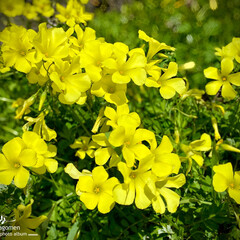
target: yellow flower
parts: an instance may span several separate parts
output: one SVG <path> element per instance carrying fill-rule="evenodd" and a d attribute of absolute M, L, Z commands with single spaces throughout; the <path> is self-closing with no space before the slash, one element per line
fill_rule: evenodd
<path fill-rule="evenodd" d="M 24 8 L 25 2 L 24 0 L 13 0 L 9 1 L 0 1 L 0 12 L 4 14 L 9 17 L 14 17 L 22 14 Z"/>
<path fill-rule="evenodd" d="M 56 59 L 61 59 L 67 57 L 69 53 L 68 45 L 67 40 L 68 40 L 67 33 L 61 28 L 55 28 L 47 29 L 46 23 L 41 23 L 39 26 L 39 31 L 33 41 L 34 47 L 36 48 L 37 52 L 37 59 L 41 60 L 42 59 L 46 61 L 53 61 Z"/>
<path fill-rule="evenodd" d="M 235 200 L 239 205 L 240 203 L 240 171 L 233 172 L 232 164 L 229 162 L 230 163 L 222 164 L 218 165 L 213 167 L 213 172 L 214 170 L 215 174 L 213 177 L 213 186 L 215 191 L 219 192 L 223 192 L 226 190 L 228 190 L 229 196 Z"/>
<path fill-rule="evenodd" d="M 115 43 L 113 49 L 114 54 L 115 58 L 110 58 L 104 61 L 104 65 L 109 71 L 112 75 L 112 80 L 114 83 L 123 84 L 129 83 L 131 79 L 132 79 L 135 84 L 140 86 L 144 84 L 146 80 L 146 73 L 145 69 L 147 61 L 143 50 L 141 49 L 134 49 L 129 52 L 128 53 L 128 48 L 125 44 L 119 43 Z"/>
<path fill-rule="evenodd" d="M 190 143 L 188 146 L 183 144 L 182 143 L 181 148 L 185 153 L 189 162 L 187 173 L 191 170 L 192 163 L 192 159 L 196 161 L 197 164 L 201 167 L 203 164 L 204 159 L 199 151 L 207 151 L 211 150 L 211 140 L 210 135 L 209 135 L 205 133 L 203 135 L 202 133 L 200 140 L 196 140 Z"/>
<path fill-rule="evenodd" d="M 197 100 L 201 100 L 202 99 L 202 95 L 206 94 L 205 93 L 205 92 L 204 90 L 196 89 L 192 89 L 188 90 L 189 91 L 183 93 L 181 97 L 182 100 L 186 99 L 188 97 L 193 97 L 197 99 Z"/>
<path fill-rule="evenodd" d="M 69 0 L 67 4 L 66 8 L 65 8 L 61 5 L 58 3 L 56 4 L 56 8 L 59 13 L 56 16 L 60 22 L 66 23 L 68 26 L 72 27 L 76 24 L 78 24 L 82 23 L 85 25 L 87 24 L 85 23 L 93 18 L 93 14 L 91 13 L 85 12 L 85 7 L 76 0 Z"/>
<path fill-rule="evenodd" d="M 204 74 L 206 78 L 214 79 L 215 81 L 208 82 L 206 86 L 205 85 L 207 94 L 212 95 L 216 95 L 217 93 L 220 89 L 221 87 L 221 93 L 224 98 L 230 99 L 234 99 L 237 93 L 236 92 L 231 85 L 232 84 L 238 86 L 240 86 L 240 73 L 229 74 L 232 72 L 232 71 L 234 67 L 233 62 L 232 60 L 228 58 L 224 58 L 221 62 L 221 72 L 219 72 L 217 68 L 211 67 L 208 68 L 204 70 Z"/>
<path fill-rule="evenodd" d="M 137 123 L 134 118 L 133 118 L 128 115 L 122 115 L 118 120 L 118 127 L 111 132 L 109 138 L 109 142 L 112 146 L 117 147 L 121 147 L 121 149 L 123 156 L 126 161 L 128 167 L 132 167 L 135 163 L 135 159 L 141 159 L 152 153 L 146 145 L 142 144 L 142 140 L 148 142 L 151 147 L 152 151 L 156 146 L 156 142 L 154 133 L 150 131 L 145 129 L 141 129 L 141 128 L 136 130 L 137 124 L 136 126 Z"/>
<path fill-rule="evenodd" d="M 32 149 L 26 148 L 26 146 L 21 138 L 18 137 L 11 140 L 5 144 L 2 148 L 2 150 L 3 154 L 0 154 L 0 182 L 3 184 L 7 185 L 11 184 L 11 183 L 14 177 L 14 184 L 19 188 L 24 188 L 26 185 L 28 181 L 30 175 L 28 171 L 25 167 L 30 167 L 34 166 L 37 162 L 37 156 L 36 152 Z"/>
<path fill-rule="evenodd" d="M 55 173 L 58 167 L 58 162 L 54 159 L 51 158 L 56 156 L 57 149 L 56 146 L 52 145 L 47 145 L 46 143 L 37 133 L 29 131 L 27 131 L 23 133 L 22 138 L 22 139 L 24 143 L 28 149 L 32 149 L 36 154 L 37 156 L 37 160 L 36 164 L 31 167 L 35 168 L 33 170 L 39 174 L 45 173 L 47 169 L 49 173 Z"/>
<path fill-rule="evenodd" d="M 153 87 L 160 88 L 159 91 L 161 96 L 165 99 L 168 99 L 173 98 L 177 91 L 177 93 L 182 94 L 185 92 L 186 88 L 184 80 L 181 78 L 173 78 L 177 75 L 178 67 L 177 63 L 171 61 L 168 67 L 162 75 L 157 79 L 152 78 L 148 78 L 145 85 L 149 87 Z"/>
<path fill-rule="evenodd" d="M 106 75 L 99 81 L 98 82 L 94 82 L 91 88 L 91 93 L 96 96 L 100 97 L 104 97 L 104 98 L 107 102 L 112 103 L 118 106 L 127 103 L 128 99 L 127 101 L 126 95 L 127 85 L 125 84 L 117 84 L 113 82 L 112 83 L 111 77 L 110 75 Z"/>
<path fill-rule="evenodd" d="M 219 150 L 219 148 L 224 149 L 222 150 L 230 151 L 238 153 L 240 153 L 240 149 L 239 149 L 228 144 L 225 144 L 223 140 L 224 139 L 220 139 L 216 144 L 216 150 Z"/>
<path fill-rule="evenodd" d="M 14 102 L 13 107 L 18 107 L 18 110 L 17 108 L 15 119 L 21 119 L 23 115 L 29 113 L 30 111 L 29 107 L 34 103 L 37 97 L 38 93 L 37 91 L 35 94 L 34 94 L 26 100 L 22 99 L 18 99 Z"/>
<path fill-rule="evenodd" d="M 72 50 L 74 54 L 78 55 L 83 48 L 84 48 L 86 43 L 92 41 L 96 39 L 96 35 L 95 30 L 91 29 L 93 28 L 86 27 L 84 31 L 82 29 L 79 25 L 75 25 L 74 29 L 76 33 L 77 37 L 71 36 L 69 39 L 70 43 L 72 43 L 70 50 L 70 51 Z"/>
<path fill-rule="evenodd" d="M 29 116 L 24 117 L 25 120 L 29 122 L 27 123 L 23 126 L 23 130 L 24 132 L 29 130 L 29 127 L 34 124 L 33 131 L 34 132 L 35 132 L 45 140 L 47 141 L 51 141 L 51 140 L 56 138 L 57 137 L 57 133 L 52 129 L 51 129 L 47 126 L 44 117 L 45 119 L 45 113 L 41 112 L 37 118 L 27 117 Z"/>
<path fill-rule="evenodd" d="M 51 1 L 49 0 L 33 0 L 33 5 L 38 13 L 39 13 L 46 17 L 50 17 L 54 14 L 54 10 L 51 5 Z"/>
<path fill-rule="evenodd" d="M 32 198 L 30 202 L 27 206 L 21 205 L 23 204 L 18 205 L 17 209 L 14 209 L 14 218 L 13 225 L 11 226 L 16 226 L 16 230 L 13 230 L 12 233 L 13 237 L 9 236 L 8 236 L 4 239 L 18 239 L 17 234 L 22 237 L 18 237 L 22 239 L 24 239 L 22 238 L 29 239 L 40 240 L 40 236 L 35 232 L 30 229 L 35 229 L 43 222 L 47 220 L 47 216 L 42 215 L 38 217 L 29 217 L 31 216 L 33 200 Z M 29 237 L 23 237 L 27 233 Z M 35 235 L 31 237 L 30 236 L 30 234 Z"/>
<path fill-rule="evenodd" d="M 65 23 L 70 27 L 73 27 L 75 23 L 74 18 L 75 13 L 76 11 L 73 6 L 74 0 L 69 0 L 67 3 L 67 5 L 65 9 L 61 4 L 57 3 L 56 5 L 56 9 L 59 13 L 60 14 L 56 14 L 56 17 L 60 22 Z"/>
<path fill-rule="evenodd" d="M 232 42 L 227 45 L 221 48 L 215 48 L 216 52 L 215 55 L 222 57 L 220 58 L 222 59 L 227 58 L 234 59 L 234 58 L 236 55 L 236 49 L 233 44 Z"/>
<path fill-rule="evenodd" d="M 23 8 L 23 13 L 22 13 L 27 19 L 32 20 L 32 19 L 34 20 L 38 20 L 38 15 L 36 7 L 29 3 L 25 3 L 24 10 Z"/>
<path fill-rule="evenodd" d="M 117 166 L 117 163 L 121 161 L 119 157 L 115 151 L 111 146 L 105 134 L 104 133 L 100 133 L 92 136 L 93 141 L 99 145 L 101 147 L 97 149 L 94 154 L 95 157 L 95 161 L 97 165 L 104 165 L 108 160 L 110 161 L 109 164 L 110 167 Z"/>
<path fill-rule="evenodd" d="M 149 43 L 149 47 L 148 51 L 147 56 L 148 59 L 152 59 L 152 58 L 154 55 L 162 50 L 168 50 L 173 51 L 176 49 L 174 48 L 169 46 L 164 43 L 161 43 L 153 38 L 149 37 L 144 31 L 140 30 L 138 31 L 139 37 L 139 38 L 144 40 L 145 41 Z"/>
<path fill-rule="evenodd" d="M 135 201 L 137 208 L 142 209 L 147 208 L 151 203 L 151 199 L 152 193 L 146 188 L 148 180 L 150 179 L 151 173 L 150 169 L 151 169 L 153 159 L 153 155 L 148 155 L 145 159 L 140 160 L 138 168 L 134 170 L 128 167 L 127 164 L 122 162 L 118 163 L 118 169 L 122 174 L 124 179 L 124 183 L 117 185 L 113 190 L 115 201 L 120 204 L 125 205 L 130 205 Z"/>
<path fill-rule="evenodd" d="M 42 86 L 47 82 L 49 78 L 48 79 L 47 70 L 46 72 L 45 68 L 47 69 L 49 68 L 45 66 L 48 65 L 50 66 L 50 63 L 45 63 L 43 66 L 43 62 L 40 62 L 33 65 L 30 71 L 26 76 L 29 82 L 29 83 L 33 84 L 37 83 L 41 86 Z"/>
<path fill-rule="evenodd" d="M 85 47 L 84 48 L 80 53 L 80 61 L 81 67 L 85 68 L 86 72 L 89 76 L 91 80 L 91 81 L 95 82 L 100 80 L 101 79 L 103 75 L 102 71 L 104 66 L 103 67 L 103 62 L 107 59 L 111 57 L 112 53 L 112 44 L 106 43 L 107 42 L 102 42 L 99 40 L 92 40 L 94 41 L 89 41 L 85 43 Z"/>
<path fill-rule="evenodd" d="M 79 73 L 80 68 L 79 63 L 79 59 L 78 57 L 74 59 L 73 60 L 71 64 L 67 61 L 63 61 L 59 59 L 55 61 L 55 68 L 50 75 L 50 79 L 53 81 L 52 87 L 56 92 L 60 92 L 59 97 L 58 97 L 60 102 L 66 104 L 71 104 L 75 103 L 82 104 L 86 101 L 81 102 L 81 100 L 86 100 L 86 96 L 85 92 L 90 88 L 91 84 L 91 82 L 89 76 L 85 73 Z"/>
<path fill-rule="evenodd" d="M 80 173 L 77 168 L 71 163 L 69 163 L 64 169 L 64 170 L 71 178 L 76 179 L 78 180 L 80 176 L 85 176 L 87 175 L 92 176 L 92 174 L 89 170 L 83 169 L 82 173 L 81 171 Z"/>
<path fill-rule="evenodd" d="M 79 157 L 80 159 L 84 159 L 86 155 L 86 153 L 89 157 L 93 158 L 94 156 L 94 152 L 98 146 L 95 142 L 91 141 L 90 137 L 85 137 L 83 136 L 78 139 L 74 141 L 74 143 L 69 146 L 74 149 L 78 149 L 75 155 Z"/>
<path fill-rule="evenodd" d="M 239 64 L 240 62 L 240 38 L 233 38 L 232 41 L 233 46 L 235 50 L 235 56 L 234 54 L 235 59 Z"/>
<path fill-rule="evenodd" d="M 107 121 L 107 125 L 111 126 L 113 128 L 117 128 L 118 124 L 118 119 L 123 115 L 128 115 L 133 118 L 135 119 L 136 128 L 137 127 L 139 126 L 141 121 L 139 115 L 135 112 L 133 112 L 129 113 L 129 108 L 127 104 L 122 104 L 124 105 L 117 106 L 117 110 L 116 111 L 112 108 L 110 107 L 106 107 L 104 114 L 109 120 Z"/>
<path fill-rule="evenodd" d="M 166 135 L 164 135 L 160 144 L 153 152 L 154 154 L 154 162 L 152 168 L 152 172 L 158 177 L 162 179 L 166 178 L 168 176 L 173 173 L 177 174 L 179 171 L 181 164 L 180 160 L 177 154 L 172 153 L 173 149 L 173 147 L 169 139 Z"/>
<path fill-rule="evenodd" d="M 34 36 L 36 36 L 36 32 L 33 30 L 28 30 L 23 27 L 14 25 L 10 26 L 12 27 L 8 27 L 3 30 L 0 34 L 0 39 L 3 43 L 2 48 L 1 46 L 2 54 L 2 55 L 4 62 L 7 67 L 12 67 L 14 66 L 17 70 L 22 72 L 27 73 L 31 70 L 32 66 L 32 64 L 36 62 L 35 55 L 36 51 L 33 48 L 32 39 L 33 41 Z"/>
<path fill-rule="evenodd" d="M 118 179 L 114 177 L 112 177 L 108 179 L 108 174 L 105 169 L 101 166 L 99 166 L 94 168 L 92 172 L 92 176 L 80 176 L 76 188 L 77 193 L 80 193 L 80 199 L 85 205 L 88 209 L 92 210 L 97 207 L 98 207 L 98 211 L 104 214 L 105 214 L 111 211 L 114 206 L 115 202 L 112 191 L 115 186 L 119 183 Z"/>
<path fill-rule="evenodd" d="M 166 208 L 165 203 L 167 206 L 168 211 L 172 213 L 176 212 L 177 208 L 179 205 L 180 196 L 169 188 L 179 188 L 183 185 L 184 185 L 186 181 L 185 176 L 184 174 L 180 174 L 173 177 L 167 177 L 166 179 L 160 180 L 153 175 L 151 175 L 151 181 L 148 182 L 152 184 L 150 185 L 148 184 L 149 188 L 151 189 L 152 193 L 153 196 L 151 200 L 153 208 L 157 214 L 158 213 L 162 214 L 164 213 Z M 162 197 L 164 198 L 165 202 L 163 201 Z"/>

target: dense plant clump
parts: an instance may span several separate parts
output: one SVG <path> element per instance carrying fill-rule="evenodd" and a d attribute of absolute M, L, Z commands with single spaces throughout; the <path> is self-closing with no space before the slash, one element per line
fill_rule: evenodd
<path fill-rule="evenodd" d="M 40 0 L 27 3 L 23 1 L 0 2 L 0 9 L 10 23 L 0 33 L 1 49 L 0 80 L 8 90 L 0 89 L 3 113 L 4 131 L 8 133 L 1 138 L 2 148 L 0 155 L 1 218 L 4 225 L 0 232 L 1 236 L 11 239 L 15 237 L 33 237 L 37 239 L 151 239 L 239 239 L 240 225 L 238 204 L 240 204 L 240 182 L 239 159 L 240 147 L 239 130 L 240 38 L 234 36 L 231 42 L 221 48 L 216 48 L 216 57 L 219 67 L 208 66 L 203 72 L 207 82 L 204 89 L 192 88 L 184 72 L 196 65 L 193 61 L 178 66 L 175 55 L 175 48 L 152 37 L 142 30 L 138 30 L 138 40 L 133 48 L 120 41 L 108 42 L 102 37 L 97 37 L 97 32 L 86 24 L 93 19 L 93 13 L 86 12 L 85 7 L 88 1 L 69 0 L 65 6 L 46 0 Z M 20 26 L 10 22 L 20 15 L 38 24 L 36 29 Z M 209 0 L 211 10 L 216 10 L 218 6 L 216 0 Z M 30 218 L 33 206 L 33 214 L 40 217 Z M 184 5 L 184 1 L 177 1 L 174 6 L 178 3 Z"/>

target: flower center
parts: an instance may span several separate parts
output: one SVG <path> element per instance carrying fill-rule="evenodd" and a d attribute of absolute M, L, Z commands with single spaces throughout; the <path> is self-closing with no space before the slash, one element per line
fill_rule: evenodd
<path fill-rule="evenodd" d="M 84 151 L 87 151 L 88 149 L 88 147 L 86 145 L 82 147 L 83 152 Z"/>
<path fill-rule="evenodd" d="M 20 167 L 20 163 L 16 162 L 15 164 L 14 162 L 14 168 L 18 168 L 17 169 Z"/>
<path fill-rule="evenodd" d="M 26 54 L 26 52 L 24 51 L 20 51 L 20 55 L 25 56 Z"/>
<path fill-rule="evenodd" d="M 228 186 L 231 186 L 229 187 L 233 189 L 234 187 L 234 183 L 232 183 Z"/>
<path fill-rule="evenodd" d="M 99 188 L 101 187 L 96 186 L 93 191 L 95 192 L 93 193 L 99 194 L 101 189 Z"/>
<path fill-rule="evenodd" d="M 135 179 L 137 175 L 135 174 L 137 173 L 131 172 L 129 176 L 130 178 Z"/>
<path fill-rule="evenodd" d="M 110 87 L 108 90 L 108 93 L 114 93 L 115 92 L 115 88 L 114 87 Z"/>
<path fill-rule="evenodd" d="M 227 79 L 227 77 L 223 76 L 222 79 L 222 81 L 226 81 Z"/>

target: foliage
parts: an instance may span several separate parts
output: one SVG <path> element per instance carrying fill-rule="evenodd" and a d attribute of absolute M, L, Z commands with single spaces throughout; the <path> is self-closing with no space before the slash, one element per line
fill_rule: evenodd
<path fill-rule="evenodd" d="M 38 25 L 38 31 L 11 24 L 0 33 L 1 46 L 0 89 L 1 114 L 0 141 L 2 148 L 0 155 L 0 191 L 1 237 L 9 233 L 38 234 L 35 239 L 239 239 L 240 233 L 239 207 L 240 195 L 239 164 L 240 154 L 239 88 L 240 50 L 239 29 L 233 23 L 238 20 L 238 1 L 225 2 L 207 1 L 161 1 L 143 0 L 121 5 L 121 15 L 116 11 L 105 12 L 95 11 L 95 16 L 88 26 L 87 22 L 94 16 L 85 10 L 86 1 L 69 0 L 66 7 L 56 3 L 57 12 L 54 17 L 54 3 L 47 0 L 29 2 L 13 1 L 11 5 L 1 2 L 0 8 L 9 22 L 22 13 L 29 23 L 35 21 Z M 11 232 L 9 225 L 21 227 Z M 214 46 L 222 47 L 217 50 L 214 57 Z M 103 0 L 100 9 L 105 9 Z M 225 34 L 221 34 L 222 29 L 226 30 Z M 189 71 L 195 64 L 196 68 Z"/>

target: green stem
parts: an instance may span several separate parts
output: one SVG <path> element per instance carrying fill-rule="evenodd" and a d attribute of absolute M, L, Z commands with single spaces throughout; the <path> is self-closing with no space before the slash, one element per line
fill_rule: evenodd
<path fill-rule="evenodd" d="M 91 137 L 91 133 L 89 131 L 83 123 L 83 119 L 81 119 L 77 113 L 76 113 L 74 109 L 73 110 L 71 106 L 70 109 L 72 113 L 75 117 L 78 122 L 80 123 L 86 134 L 90 137 Z"/>

